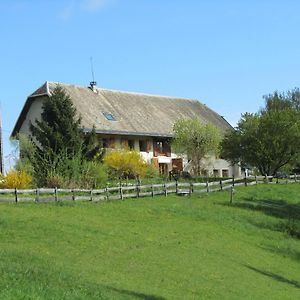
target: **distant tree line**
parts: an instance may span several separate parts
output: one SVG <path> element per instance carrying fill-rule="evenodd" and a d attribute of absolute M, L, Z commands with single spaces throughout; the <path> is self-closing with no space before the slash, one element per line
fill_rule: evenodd
<path fill-rule="evenodd" d="M 244 166 L 256 167 L 262 175 L 276 175 L 277 171 L 285 170 L 289 172 L 299 164 L 300 160 L 300 90 L 297 88 L 286 92 L 276 92 L 264 96 L 266 106 L 256 113 L 247 113 L 243 114 L 235 129 L 226 135 L 221 144 L 222 156 L 233 163 L 239 163 Z"/>

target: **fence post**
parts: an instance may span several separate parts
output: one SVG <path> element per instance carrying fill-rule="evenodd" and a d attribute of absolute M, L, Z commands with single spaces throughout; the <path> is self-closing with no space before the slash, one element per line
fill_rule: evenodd
<path fill-rule="evenodd" d="M 230 204 L 232 204 L 233 200 L 233 186 L 231 186 L 230 193 Z"/>
<path fill-rule="evenodd" d="M 190 182 L 189 192 L 189 196 L 191 196 L 193 192 L 193 184 L 194 183 Z"/>
<path fill-rule="evenodd" d="M 154 195 L 154 191 L 153 182 L 151 185 L 151 196 L 153 199 Z"/>
<path fill-rule="evenodd" d="M 208 194 L 209 192 L 209 184 L 207 179 L 206 184 L 206 188 Z"/>
<path fill-rule="evenodd" d="M 276 180 L 276 184 L 279 184 L 279 179 L 277 175 Z"/>
<path fill-rule="evenodd" d="M 296 182 L 297 181 L 296 176 L 296 174 L 294 174 L 294 181 Z"/>
<path fill-rule="evenodd" d="M 244 184 L 245 182 L 245 187 L 247 187 L 247 178 L 246 173 L 245 171 Z"/>
<path fill-rule="evenodd" d="M 136 198 L 139 198 L 139 185 L 137 181 L 136 186 Z"/>
<path fill-rule="evenodd" d="M 105 189 L 106 197 L 107 202 L 109 199 L 109 193 L 107 185 L 106 185 Z"/>
<path fill-rule="evenodd" d="M 258 184 L 257 175 L 255 175 L 255 180 L 256 186 Z"/>
<path fill-rule="evenodd" d="M 164 183 L 164 192 L 166 198 L 167 196 L 167 187 L 165 181 Z"/>
<path fill-rule="evenodd" d="M 232 186 L 236 185 L 235 184 L 235 177 L 236 176 L 232 175 Z"/>
<path fill-rule="evenodd" d="M 223 191 L 222 179 L 220 179 L 220 191 Z"/>
<path fill-rule="evenodd" d="M 91 188 L 90 193 L 90 201 L 93 201 L 93 190 Z"/>
<path fill-rule="evenodd" d="M 266 173 L 265 175 L 265 183 L 269 184 L 268 183 L 268 178 Z"/>
<path fill-rule="evenodd" d="M 178 194 L 178 179 L 176 179 L 176 186 L 175 184 L 176 190 L 176 194 Z"/>
<path fill-rule="evenodd" d="M 39 202 L 39 190 L 37 187 L 36 191 L 36 195 L 35 202 Z"/>
<path fill-rule="evenodd" d="M 73 188 L 72 191 L 72 200 L 75 201 L 75 192 Z"/>
<path fill-rule="evenodd" d="M 17 189 L 16 187 L 14 192 L 15 194 L 15 201 L 17 204 L 18 200 L 18 196 Z"/>
<path fill-rule="evenodd" d="M 124 200 L 123 193 L 122 184 L 120 181 L 120 190 L 119 188 L 120 198 L 122 200 Z"/>
<path fill-rule="evenodd" d="M 58 201 L 57 192 L 57 187 L 55 187 L 54 190 L 55 201 Z"/>

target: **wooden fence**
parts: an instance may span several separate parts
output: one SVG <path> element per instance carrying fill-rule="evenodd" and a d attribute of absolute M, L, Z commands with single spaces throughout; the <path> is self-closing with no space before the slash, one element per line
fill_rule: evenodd
<path fill-rule="evenodd" d="M 293 175 L 283 179 L 274 178 L 271 176 L 255 176 L 236 178 L 232 177 L 232 178 L 210 182 L 180 182 L 176 181 L 157 184 L 150 184 L 142 185 L 138 184 L 125 186 L 121 184 L 117 187 L 108 187 L 101 189 L 71 189 L 49 188 L 25 189 L 0 189 L 0 202 L 16 202 L 14 203 L 30 201 L 39 202 L 62 201 L 70 200 L 71 201 L 99 201 L 122 200 L 129 198 L 152 197 L 159 195 L 169 196 L 169 194 L 186 195 L 190 195 L 194 193 L 205 193 L 228 190 L 238 186 L 248 186 L 262 183 L 271 184 L 285 184 L 300 181 L 300 175 Z"/>

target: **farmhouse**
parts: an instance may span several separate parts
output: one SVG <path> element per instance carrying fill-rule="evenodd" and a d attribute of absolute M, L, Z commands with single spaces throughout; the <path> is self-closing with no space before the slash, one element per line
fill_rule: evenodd
<path fill-rule="evenodd" d="M 127 148 L 139 151 L 146 161 L 151 162 L 157 167 L 162 174 L 166 174 L 174 168 L 178 170 L 189 170 L 189 162 L 173 153 L 170 142 L 173 136 L 173 125 L 176 120 L 183 118 L 199 118 L 202 122 L 213 124 L 223 132 L 233 129 L 226 120 L 208 107 L 196 100 L 119 91 L 109 90 L 96 87 L 94 82 L 88 87 L 50 82 L 46 82 L 28 97 L 12 132 L 13 137 L 19 133 L 30 136 L 30 122 L 34 123 L 36 119 L 40 118 L 42 110 L 42 103 L 47 100 L 52 91 L 58 84 L 63 87 L 70 96 L 82 120 L 82 125 L 85 131 L 90 131 L 95 125 L 96 131 L 106 148 L 115 149 Z M 204 173 L 208 175 L 223 176 L 239 175 L 239 168 L 230 166 L 228 162 L 222 159 L 212 158 L 206 162 Z"/>

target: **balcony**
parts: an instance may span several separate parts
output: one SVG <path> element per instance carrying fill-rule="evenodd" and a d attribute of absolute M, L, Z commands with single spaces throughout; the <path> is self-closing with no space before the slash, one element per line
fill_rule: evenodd
<path fill-rule="evenodd" d="M 169 141 L 163 140 L 155 140 L 153 143 L 153 149 L 154 149 L 153 153 L 154 157 L 162 156 L 171 157 L 171 149 Z"/>

